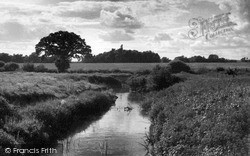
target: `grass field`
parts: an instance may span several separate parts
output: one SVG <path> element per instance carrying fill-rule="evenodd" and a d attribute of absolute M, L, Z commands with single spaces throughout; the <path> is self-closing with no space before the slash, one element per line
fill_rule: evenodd
<path fill-rule="evenodd" d="M 233 150 L 239 155 L 245 152 L 245 141 L 246 137 L 249 133 L 250 103 L 249 99 L 250 91 L 250 63 L 192 63 L 188 65 L 194 70 L 202 68 L 214 69 L 218 67 L 229 68 L 248 69 L 248 71 L 242 70 L 240 74 L 234 77 L 223 72 L 212 71 L 206 70 L 207 72 L 196 74 L 182 72 L 174 75 L 182 79 L 184 82 L 177 83 L 170 87 L 160 90 L 155 90 L 145 95 L 146 99 L 142 104 L 142 108 L 149 116 L 151 120 L 151 128 L 149 142 L 155 149 L 151 151 L 163 154 L 174 152 L 177 155 L 214 155 L 218 152 L 222 153 L 221 156 L 225 155 Z M 125 81 L 132 73 L 91 73 L 87 74 L 71 73 L 39 73 L 18 71 L 16 72 L 0 72 L 0 155 L 4 156 L 4 148 L 9 147 L 19 147 L 28 148 L 36 146 L 41 147 L 66 136 L 80 125 L 88 126 L 92 122 L 100 118 L 112 105 L 115 99 L 109 91 L 100 91 L 115 83 L 119 84 L 117 80 Z M 154 67 L 158 64 L 154 63 L 117 63 L 113 64 L 101 63 L 96 64 L 72 63 L 70 70 L 112 70 L 116 69 L 130 71 L 135 71 L 155 68 Z M 162 86 L 162 81 L 161 76 L 164 76 L 164 81 L 173 83 L 171 75 L 167 76 L 162 72 L 155 72 L 155 79 L 149 79 L 148 84 L 158 84 Z M 53 63 L 43 65 L 50 69 L 56 69 Z M 169 64 L 159 64 L 165 66 Z M 142 73 L 143 77 L 146 72 Z"/>
<path fill-rule="evenodd" d="M 72 63 L 70 64 L 71 68 L 68 70 L 76 70 L 80 69 L 85 70 L 113 70 L 118 69 L 124 71 L 135 71 L 148 69 L 150 70 L 157 65 L 165 66 L 168 64 L 166 63 Z M 209 69 L 215 69 L 216 67 L 231 68 L 238 68 L 243 69 L 247 68 L 250 69 L 250 63 L 238 62 L 240 63 L 189 63 L 190 67 L 194 69 L 205 67 Z M 53 63 L 44 63 L 45 67 L 46 67 L 49 69 L 56 69 L 55 64 Z M 39 65 L 39 63 L 38 63 L 34 65 Z M 21 66 L 23 65 L 21 64 L 20 64 Z"/>

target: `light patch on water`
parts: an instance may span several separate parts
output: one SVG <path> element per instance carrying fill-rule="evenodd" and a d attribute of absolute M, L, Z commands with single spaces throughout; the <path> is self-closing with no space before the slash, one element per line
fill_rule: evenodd
<path fill-rule="evenodd" d="M 144 148 L 140 143 L 143 143 L 143 139 L 145 135 L 149 130 L 150 122 L 147 118 L 140 116 L 140 108 L 138 104 L 133 102 L 128 102 L 128 97 L 129 93 L 117 93 L 117 98 L 115 106 L 112 107 L 100 120 L 93 123 L 85 130 L 72 136 L 72 137 L 65 139 L 62 144 L 58 146 L 58 155 L 69 156 L 102 156 L 106 155 L 111 156 L 143 156 L 147 153 Z M 123 109 L 127 107 L 132 108 L 131 110 Z"/>

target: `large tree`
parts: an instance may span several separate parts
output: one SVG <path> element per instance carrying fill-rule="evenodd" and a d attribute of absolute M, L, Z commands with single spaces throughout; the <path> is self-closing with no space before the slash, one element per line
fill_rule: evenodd
<path fill-rule="evenodd" d="M 84 55 L 92 53 L 91 52 L 91 47 L 89 46 L 85 43 L 85 39 L 81 39 L 81 37 L 72 32 L 71 33 L 66 31 L 60 31 L 53 33 L 49 34 L 49 36 L 43 37 L 40 41 L 36 46 L 36 52 L 38 55 L 42 55 L 42 57 L 48 57 L 55 56 L 56 58 L 55 64 L 58 69 L 59 72 L 65 72 L 69 67 L 70 69 L 70 60 L 73 58 L 77 58 L 79 61 L 83 59 Z"/>

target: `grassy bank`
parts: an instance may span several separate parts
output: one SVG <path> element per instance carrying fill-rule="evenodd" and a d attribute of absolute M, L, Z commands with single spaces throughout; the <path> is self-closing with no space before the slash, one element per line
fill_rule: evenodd
<path fill-rule="evenodd" d="M 95 77 L 95 81 L 93 81 L 93 77 L 91 74 L 70 74 L 40 73 L 15 72 L 9 73 L 11 72 L 2 72 L 0 78 L 0 96 L 2 96 L 6 99 L 11 103 L 14 103 L 18 105 L 25 105 L 29 104 L 33 102 L 42 101 L 49 99 L 56 98 L 58 99 L 67 97 L 72 94 L 75 95 L 87 90 L 100 90 L 109 87 L 114 87 L 115 84 L 117 87 L 121 86 L 121 83 L 113 77 L 122 74 L 99 74 Z"/>
<path fill-rule="evenodd" d="M 70 74 L 66 73 L 62 74 L 43 73 L 9 72 L 8 73 L 2 72 L 0 78 L 0 155 L 5 155 L 4 148 L 10 148 L 14 147 L 25 148 L 29 148 L 52 147 L 57 141 L 66 137 L 70 134 L 78 130 L 82 130 L 86 128 L 94 121 L 99 119 L 114 104 L 116 97 L 110 93 L 101 90 L 106 90 L 110 87 L 121 87 L 121 82 L 112 77 L 115 75 L 118 76 L 121 74 L 99 74 L 95 75 L 87 74 Z"/>
<path fill-rule="evenodd" d="M 151 122 L 150 134 L 148 138 L 148 142 L 152 147 L 151 151 L 152 155 L 195 155 L 199 156 L 216 155 L 220 156 L 239 155 L 247 155 L 246 138 L 250 131 L 250 78 L 247 76 L 243 76 L 235 78 L 227 77 L 217 77 L 206 75 L 190 76 L 187 81 L 174 85 L 161 91 L 148 93 L 145 100 L 142 105 L 143 110 L 149 115 Z"/>
<path fill-rule="evenodd" d="M 65 99 L 61 100 L 49 100 L 45 102 L 41 102 L 36 104 L 37 105 L 29 106 L 16 110 L 11 110 L 16 115 L 6 115 L 2 121 L 1 119 L 0 142 L 2 148 L 10 147 L 31 148 L 47 147 L 55 143 L 58 139 L 62 139 L 71 133 L 79 127 L 86 128 L 90 123 L 99 118 L 111 107 L 114 102 L 116 98 L 112 95 L 108 93 L 104 93 L 93 91 L 87 91 L 77 96 L 71 96 Z M 5 104 L 1 103 L 1 105 L 10 105 L 5 100 Z M 1 154 L 4 154 L 4 151 L 1 151 Z"/>

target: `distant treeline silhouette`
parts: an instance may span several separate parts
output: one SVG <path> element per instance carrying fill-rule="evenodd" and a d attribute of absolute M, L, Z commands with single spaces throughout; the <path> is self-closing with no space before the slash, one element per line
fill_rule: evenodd
<path fill-rule="evenodd" d="M 7 53 L 0 53 L 0 61 L 7 62 L 5 63 L 9 62 L 24 63 L 28 62 L 31 63 L 54 63 L 56 59 L 56 57 L 40 57 L 34 52 L 32 53 L 28 56 L 28 55 L 23 56 L 22 54 L 16 54 L 10 55 Z"/>
<path fill-rule="evenodd" d="M 90 54 L 84 58 L 83 62 L 92 63 L 154 63 L 161 62 L 161 59 L 159 55 L 158 54 L 151 51 L 140 52 L 136 50 L 124 50 L 121 45 L 121 48 L 117 49 L 112 49 L 111 51 L 102 53 L 95 56 L 94 56 Z"/>
<path fill-rule="evenodd" d="M 124 50 L 121 45 L 121 48 L 117 49 L 113 49 L 108 52 L 101 53 L 97 55 L 96 56 L 91 54 L 85 55 L 82 61 L 84 63 L 158 63 L 160 62 L 167 63 L 171 61 L 169 58 L 165 57 L 160 58 L 158 54 L 151 51 L 146 51 L 142 52 L 135 50 Z M 6 62 L 27 63 L 54 63 L 56 59 L 56 57 L 41 57 L 39 56 L 34 52 L 29 55 L 15 54 L 11 55 L 7 53 L 0 53 L 0 61 Z M 237 62 L 237 60 L 231 60 L 223 58 L 221 58 L 217 55 L 215 54 L 211 54 L 206 58 L 202 56 L 194 56 L 187 58 L 189 57 L 181 56 L 175 57 L 174 60 L 180 60 L 187 63 L 191 63 L 214 62 Z M 249 58 L 243 57 L 240 62 L 250 62 Z"/>
<path fill-rule="evenodd" d="M 193 56 L 189 58 L 188 58 L 184 56 L 179 56 L 174 59 L 176 60 L 180 60 L 187 63 L 200 62 L 237 62 L 237 60 L 233 60 L 222 58 L 221 59 L 218 55 L 214 54 L 211 54 L 207 57 L 209 58 L 206 58 L 202 56 Z M 241 60 L 242 62 L 242 59 Z"/>

